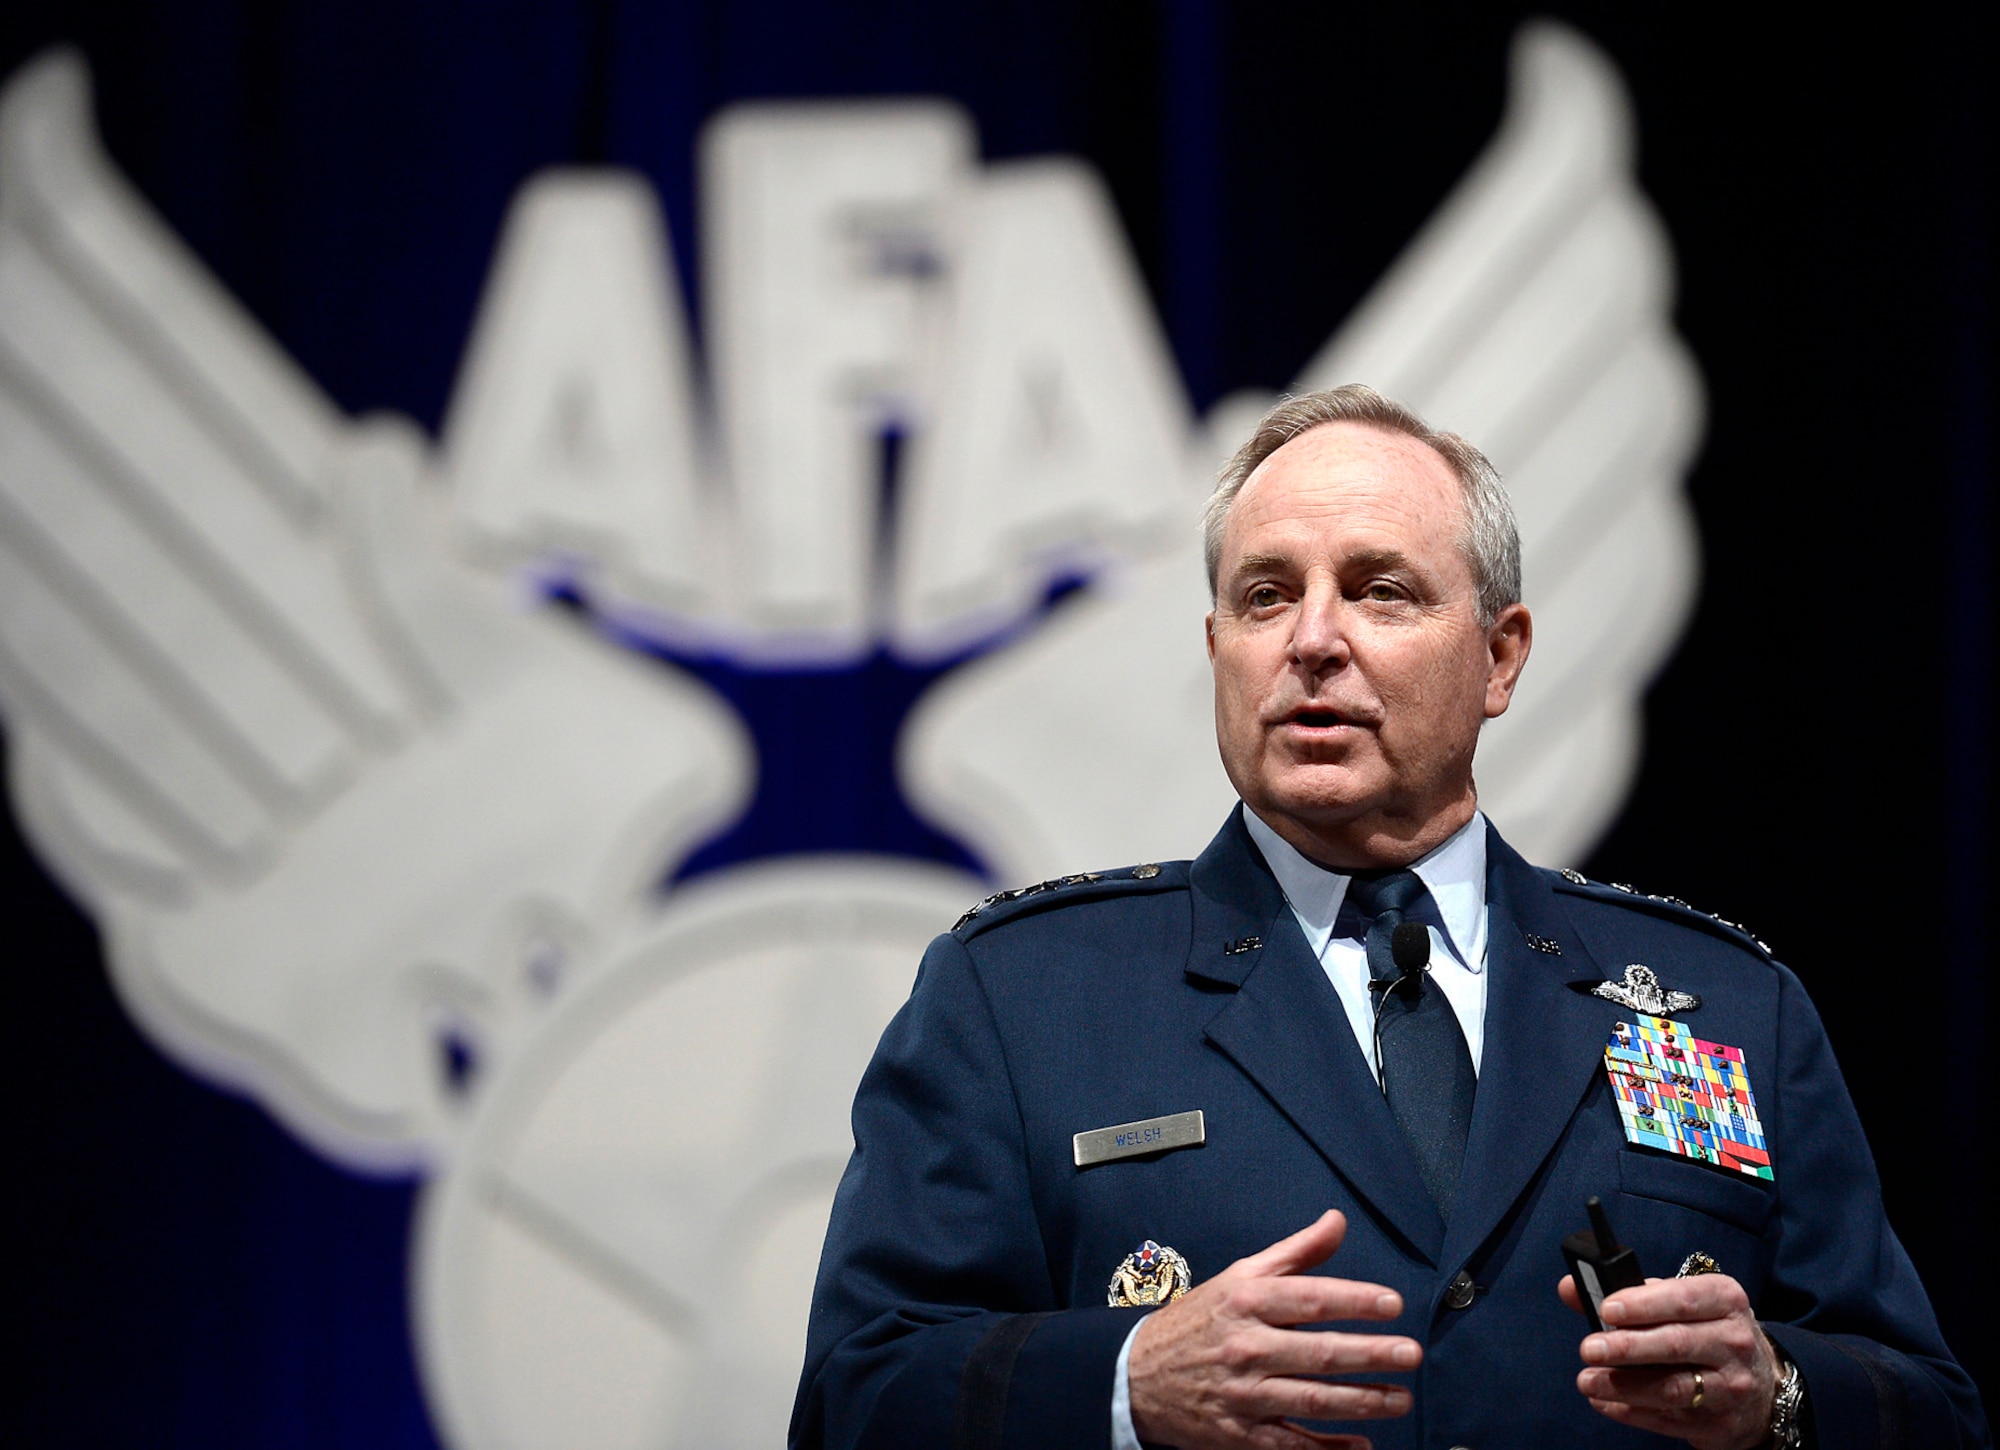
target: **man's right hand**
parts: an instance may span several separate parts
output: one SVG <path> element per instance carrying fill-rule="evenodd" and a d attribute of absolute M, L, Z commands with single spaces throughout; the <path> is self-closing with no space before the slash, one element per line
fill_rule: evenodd
<path fill-rule="evenodd" d="M 1312 1332 L 1280 1327 L 1330 1321 L 1395 1319 L 1403 1312 L 1402 1296 L 1384 1286 L 1305 1274 L 1339 1249 L 1347 1230 L 1344 1214 L 1331 1210 L 1309 1227 L 1237 1262 L 1145 1320 L 1133 1338 L 1127 1365 L 1132 1423 L 1141 1442 L 1200 1450 L 1209 1447 L 1366 1447 L 1366 1438 L 1310 1431 L 1292 1421 L 1392 1418 L 1409 1412 L 1412 1394 L 1398 1385 L 1322 1381 L 1316 1376 L 1407 1371 L 1421 1363 L 1423 1349 L 1411 1338 L 1374 1333 Z"/>

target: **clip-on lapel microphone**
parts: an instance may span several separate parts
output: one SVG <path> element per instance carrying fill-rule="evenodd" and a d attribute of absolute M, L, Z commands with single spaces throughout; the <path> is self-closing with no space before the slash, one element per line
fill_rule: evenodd
<path fill-rule="evenodd" d="M 1370 979 L 1369 990 L 1385 993 L 1377 1005 L 1373 1037 L 1374 1058 L 1378 1082 L 1386 1097 L 1387 1087 L 1381 1059 L 1382 1007 L 1386 1005 L 1387 993 L 1399 990 L 1406 983 L 1420 983 L 1422 974 L 1428 967 L 1431 949 L 1429 929 L 1420 922 L 1405 921 L 1394 928 L 1391 937 L 1391 955 L 1399 974 L 1394 979 Z"/>

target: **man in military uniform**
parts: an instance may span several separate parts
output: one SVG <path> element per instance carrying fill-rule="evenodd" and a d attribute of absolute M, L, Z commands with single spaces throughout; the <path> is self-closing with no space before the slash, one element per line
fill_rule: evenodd
<path fill-rule="evenodd" d="M 886 1032 L 854 1105 L 856 1150 L 836 1200 L 816 1291 L 792 1442 L 798 1446 L 1354 1445 L 1362 1428 L 1382 1446 L 1613 1446 L 1673 1437 L 1704 1449 L 1990 1444 L 1975 1390 L 1943 1344 L 1921 1285 L 1884 1218 L 1871 1158 L 1818 1019 L 1797 979 L 1748 934 L 1682 906 L 1528 866 L 1478 813 L 1471 768 L 1481 723 L 1505 711 L 1533 642 L 1511 509 L 1486 459 L 1363 387 L 1281 403 L 1231 462 L 1208 512 L 1209 639 L 1221 755 L 1243 803 L 1199 859 L 1068 878 L 985 902 L 927 952 L 911 999 Z M 1654 1276 L 1602 1300 L 1602 1331 L 1587 1329 L 1560 1250 L 1592 1195 Z"/>

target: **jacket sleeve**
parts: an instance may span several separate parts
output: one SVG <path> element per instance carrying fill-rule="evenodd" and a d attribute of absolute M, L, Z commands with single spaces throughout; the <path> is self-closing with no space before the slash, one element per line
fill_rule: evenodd
<path fill-rule="evenodd" d="M 1110 1439 L 1110 1404 L 1117 1356 L 1137 1311 L 1063 1306 L 1042 1243 L 1013 1081 L 991 1009 L 964 944 L 942 935 L 927 950 L 912 996 L 888 1027 L 860 1086 L 853 1110 L 854 1151 L 834 1201 L 808 1328 L 806 1359 L 789 1438 L 795 1450 L 925 1445 L 980 1450 L 1001 1446 L 1106 1448 Z"/>
<path fill-rule="evenodd" d="M 1781 1229 L 1772 1281 L 1759 1307 L 1767 1333 L 1800 1367 L 1814 1442 L 1823 1450 L 1880 1450 L 1992 1445 L 1976 1387 L 1947 1349 L 1915 1268 L 1886 1220 L 1877 1168 L 1820 1019 L 1797 978 L 1780 965 L 1780 1091 L 1768 1127 L 1774 1150 Z"/>

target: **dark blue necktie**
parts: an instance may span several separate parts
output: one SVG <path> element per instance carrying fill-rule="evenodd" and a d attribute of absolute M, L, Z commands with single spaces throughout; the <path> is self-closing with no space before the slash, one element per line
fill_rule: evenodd
<path fill-rule="evenodd" d="M 1392 933 L 1429 901 L 1427 889 L 1413 871 L 1359 872 L 1350 880 L 1346 903 L 1365 926 L 1365 947 L 1377 1009 L 1377 1037 L 1382 1088 L 1387 1102 L 1414 1149 L 1424 1183 L 1447 1223 L 1462 1164 L 1473 1108 L 1476 1080 L 1465 1036 L 1448 1000 L 1426 971 L 1413 972 L 1405 982 L 1392 954 Z"/>

